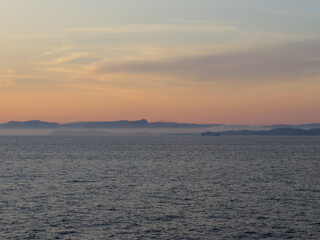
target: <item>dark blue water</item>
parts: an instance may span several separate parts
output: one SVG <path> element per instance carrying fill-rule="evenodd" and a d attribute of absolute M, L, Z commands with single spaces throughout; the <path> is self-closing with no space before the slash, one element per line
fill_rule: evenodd
<path fill-rule="evenodd" d="M 249 239 L 320 239 L 320 137 L 206 137 L 187 136 L 179 137 L 171 136 L 155 137 L 0 137 L 0 239 Z"/>

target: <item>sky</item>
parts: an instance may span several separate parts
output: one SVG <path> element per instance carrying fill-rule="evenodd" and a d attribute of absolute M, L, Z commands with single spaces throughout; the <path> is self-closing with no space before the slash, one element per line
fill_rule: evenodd
<path fill-rule="evenodd" d="M 257 125 L 287 123 L 291 124 L 320 122 L 320 0 L 314 0 L 135 0 L 0 0 L 0 123 L 12 120 L 24 121 L 34 119 L 58 122 L 132 120 L 145 118 L 151 121 L 167 121 L 205 123 L 245 124 Z"/>

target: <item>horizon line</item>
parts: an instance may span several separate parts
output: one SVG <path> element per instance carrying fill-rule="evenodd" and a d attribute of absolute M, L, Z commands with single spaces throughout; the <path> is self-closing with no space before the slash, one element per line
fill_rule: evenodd
<path fill-rule="evenodd" d="M 140 118 L 142 119 L 132 120 L 123 119 L 117 120 L 91 120 L 87 121 L 83 120 L 66 122 L 62 122 L 46 120 L 33 119 L 29 120 L 10 120 L 6 122 L 0 122 L 0 125 L 11 123 L 25 123 L 36 122 L 47 123 L 58 124 L 65 125 L 63 124 L 82 123 L 102 123 L 123 122 L 140 122 L 144 121 L 146 123 L 174 123 L 185 124 L 206 125 L 210 125 L 231 126 L 247 126 L 258 127 L 280 125 L 305 125 L 320 124 L 320 120 L 319 122 L 296 123 L 270 123 L 254 125 L 250 124 L 242 123 L 233 123 L 229 124 L 221 123 L 205 123 L 191 122 L 169 121 L 160 121 L 162 120 L 154 121 L 150 121 L 145 118 Z"/>

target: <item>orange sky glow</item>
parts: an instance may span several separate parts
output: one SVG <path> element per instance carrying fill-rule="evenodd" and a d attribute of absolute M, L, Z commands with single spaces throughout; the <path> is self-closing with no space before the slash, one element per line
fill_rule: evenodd
<path fill-rule="evenodd" d="M 58 122 L 131 120 L 144 119 L 151 121 L 168 121 L 198 123 L 248 124 L 255 125 L 287 123 L 292 124 L 320 122 L 320 63 L 319 58 L 320 50 L 318 26 L 315 22 L 314 6 L 309 4 L 302 8 L 297 1 L 291 4 L 290 14 L 285 11 L 285 4 L 277 5 L 275 1 L 266 1 L 260 6 L 252 6 L 245 0 L 241 6 L 234 4 L 221 4 L 217 1 L 203 1 L 197 4 L 189 0 L 182 6 L 180 0 L 173 4 L 176 8 L 169 10 L 166 4 L 153 1 L 140 0 L 140 8 L 127 1 L 116 3 L 109 1 L 96 1 L 89 6 L 87 1 L 34 1 L 26 8 L 26 2 L 13 0 L 3 6 L 0 11 L 0 72 L 0 124 L 11 120 L 22 121 L 35 119 Z M 73 10 L 72 5 L 77 4 L 77 9 Z"/>

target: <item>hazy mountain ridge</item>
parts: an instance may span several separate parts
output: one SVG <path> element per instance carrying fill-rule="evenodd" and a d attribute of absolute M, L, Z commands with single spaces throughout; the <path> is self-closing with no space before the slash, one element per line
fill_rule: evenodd
<path fill-rule="evenodd" d="M 73 128 L 138 128 L 143 127 L 149 124 L 147 120 L 143 119 L 142 120 L 132 121 L 125 120 L 115 121 L 109 121 L 89 122 L 74 122 L 65 124 L 61 124 L 62 127 Z"/>
<path fill-rule="evenodd" d="M 273 128 L 271 129 L 280 128 L 303 128 L 301 129 L 306 128 L 320 128 L 320 123 L 311 123 L 309 124 L 304 124 L 292 125 L 286 124 L 270 125 L 265 125 L 262 127 Z"/>
<path fill-rule="evenodd" d="M 37 120 L 31 120 L 29 121 L 22 122 L 18 121 L 10 121 L 6 123 L 0 124 L 0 128 L 56 128 L 61 127 L 61 124 L 54 122 L 48 122 Z"/>
<path fill-rule="evenodd" d="M 277 129 L 265 130 L 255 131 L 249 130 L 229 131 L 220 132 L 220 135 L 274 135 L 272 136 L 279 135 L 277 136 L 284 135 L 288 136 L 290 135 L 295 136 L 299 136 L 299 135 L 303 136 L 320 135 L 320 128 L 308 129 L 308 130 L 296 128 L 275 128 Z"/>
<path fill-rule="evenodd" d="M 95 129 L 112 128 L 206 128 L 210 127 L 223 126 L 223 124 L 198 124 L 188 123 L 166 122 L 149 122 L 144 119 L 139 120 L 135 121 L 122 120 L 118 121 L 108 121 L 86 122 L 75 122 L 60 124 L 62 123 L 39 121 L 40 120 L 23 121 L 25 122 L 15 121 L 11 121 L 6 123 L 0 124 L 0 128 L 10 129 L 14 129 L 18 128 L 19 129 L 24 128 L 29 129 L 29 128 L 33 129 L 37 128 L 38 129 L 49 129 L 66 128 L 71 129 L 75 128 L 80 129 L 92 129 L 97 128 Z"/>
<path fill-rule="evenodd" d="M 217 130 L 223 135 L 319 135 L 318 130 L 320 127 L 320 123 L 315 123 L 295 125 L 288 125 L 284 124 L 276 125 L 265 125 L 258 129 L 257 126 L 243 125 L 206 124 L 187 123 L 169 122 L 148 122 L 145 118 L 140 120 L 132 121 L 127 120 L 113 121 L 103 121 L 81 122 L 62 123 L 41 121 L 40 120 L 22 121 L 9 121 L 9 122 L 0 124 L 0 129 L 40 129 L 50 129 L 66 131 L 68 129 L 140 129 L 166 129 L 164 128 L 173 129 L 206 129 L 223 127 L 224 129 Z M 241 129 L 233 129 L 238 126 Z"/>

